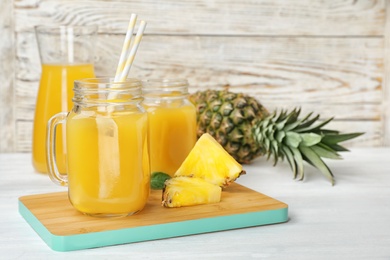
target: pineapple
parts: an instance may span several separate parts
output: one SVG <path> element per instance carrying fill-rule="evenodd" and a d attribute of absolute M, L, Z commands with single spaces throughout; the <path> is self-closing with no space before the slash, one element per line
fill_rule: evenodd
<path fill-rule="evenodd" d="M 244 172 L 241 165 L 231 156 L 224 149 L 209 133 L 204 133 L 198 140 L 182 164 L 171 179 L 165 180 L 163 186 L 162 205 L 166 207 L 177 207 L 188 206 L 211 203 L 215 203 L 220 201 L 222 188 L 228 186 Z M 160 184 L 166 177 L 163 173 L 157 173 L 152 176 L 152 181 L 155 180 L 153 187 L 159 188 Z"/>
<path fill-rule="evenodd" d="M 237 162 L 210 134 L 206 133 L 200 137 L 191 151 L 174 175 L 174 177 L 181 176 L 197 177 L 203 179 L 208 182 L 222 187 L 226 187 L 231 183 L 237 179 L 240 175 L 245 173 L 242 168 L 242 165 Z"/>
<path fill-rule="evenodd" d="M 197 205 L 211 203 L 215 203 L 220 202 L 221 196 L 222 188 L 217 185 L 208 182 L 201 178 L 183 176 L 179 176 L 167 180 L 163 189 L 162 202 L 163 207 L 179 207 Z"/>
<path fill-rule="evenodd" d="M 322 128 L 330 122 L 333 118 L 318 123 L 319 115 L 313 117 L 311 113 L 299 119 L 300 109 L 295 109 L 288 113 L 284 111 L 270 113 L 254 98 L 241 93 L 234 93 L 227 91 L 208 90 L 196 92 L 190 96 L 190 100 L 197 108 L 198 137 L 206 133 L 211 134 L 239 163 L 248 163 L 258 156 L 265 155 L 269 158 L 273 156 L 275 166 L 279 160 L 286 158 L 290 165 L 295 179 L 304 180 L 304 173 L 303 160 L 317 168 L 334 184 L 334 175 L 321 158 L 340 159 L 339 151 L 349 151 L 338 143 L 357 137 L 364 133 L 341 134 L 337 131 Z"/>
<path fill-rule="evenodd" d="M 225 149 L 232 156 L 240 163 L 248 163 L 253 159 L 263 154 L 263 149 L 256 142 L 252 135 L 252 126 L 256 120 L 268 116 L 269 112 L 255 99 L 240 93 L 233 93 L 226 91 L 219 91 L 207 90 L 190 95 L 190 100 L 197 108 L 198 137 L 207 132 L 214 137 Z"/>

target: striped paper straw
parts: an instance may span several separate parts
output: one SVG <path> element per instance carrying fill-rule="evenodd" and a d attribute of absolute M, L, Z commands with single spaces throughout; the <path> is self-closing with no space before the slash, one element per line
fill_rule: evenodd
<path fill-rule="evenodd" d="M 119 83 L 120 82 L 124 81 L 127 77 L 128 75 L 136 53 L 143 35 L 146 25 L 146 23 L 145 21 L 141 21 L 137 33 L 135 37 L 131 48 L 124 67 L 123 70 L 119 79 Z"/>
<path fill-rule="evenodd" d="M 118 64 L 115 76 L 115 82 L 118 82 L 120 78 L 123 71 L 128 54 L 131 41 L 133 35 L 133 31 L 136 23 L 137 18 L 137 14 L 132 13 L 130 18 L 127 31 L 123 45 L 122 50 Z"/>

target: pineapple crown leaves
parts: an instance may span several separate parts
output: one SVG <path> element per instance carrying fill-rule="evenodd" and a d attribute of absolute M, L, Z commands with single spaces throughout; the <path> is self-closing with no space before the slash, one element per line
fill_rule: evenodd
<path fill-rule="evenodd" d="M 268 116 L 256 122 L 252 130 L 256 142 L 264 149 L 264 153 L 267 154 L 268 159 L 272 156 L 274 160 L 274 165 L 277 165 L 279 159 L 284 160 L 285 157 L 290 165 L 294 175 L 294 179 L 304 180 L 304 170 L 303 161 L 305 161 L 321 171 L 323 175 L 327 177 L 334 186 L 334 176 L 332 172 L 321 158 L 336 159 L 342 159 L 338 152 L 349 151 L 338 143 L 361 136 L 364 133 L 355 133 L 341 134 L 337 131 L 322 128 L 334 119 L 330 118 L 318 123 L 319 115 L 312 117 L 312 113 L 307 114 L 304 118 L 299 118 L 301 110 L 296 108 L 289 112 L 282 110 L 278 113 L 276 111 Z"/>

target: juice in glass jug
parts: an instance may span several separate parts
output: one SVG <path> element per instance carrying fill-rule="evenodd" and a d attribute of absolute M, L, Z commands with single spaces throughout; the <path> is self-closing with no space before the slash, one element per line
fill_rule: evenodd
<path fill-rule="evenodd" d="M 69 111 L 72 107 L 73 88 L 74 80 L 95 77 L 93 62 L 93 40 L 97 30 L 96 26 L 69 27 L 63 26 L 57 27 L 37 26 L 36 31 L 42 66 L 42 71 L 35 112 L 33 132 L 32 148 L 33 166 L 37 172 L 47 173 L 46 150 L 46 126 L 49 119 L 55 114 L 62 111 L 65 112 Z M 64 144 L 63 128 L 59 128 L 57 133 L 58 137 L 56 142 L 57 158 L 58 167 L 61 173 L 66 173 L 65 159 L 66 153 Z"/>
<path fill-rule="evenodd" d="M 93 64 L 42 64 L 42 73 L 40 85 L 40 90 L 38 94 L 35 113 L 34 123 L 33 146 L 33 161 L 35 169 L 39 172 L 47 172 L 46 159 L 46 149 L 45 145 L 46 137 L 46 125 L 49 118 L 60 111 L 69 111 L 73 105 L 71 100 L 73 96 L 72 91 L 74 80 L 84 78 L 90 78 L 94 77 L 94 71 Z M 66 151 L 65 152 L 63 129 L 59 128 L 57 133 L 58 135 L 58 139 L 56 147 L 57 151 L 57 163 L 61 173 L 66 173 L 65 159 Z"/>
<path fill-rule="evenodd" d="M 171 176 L 175 173 L 196 143 L 196 111 L 194 105 L 187 99 L 188 91 L 188 84 L 187 80 L 177 79 L 164 79 L 162 80 L 149 80 L 143 81 L 143 94 L 144 100 L 143 105 L 148 112 L 149 130 L 150 158 L 151 172 L 163 172 Z"/>

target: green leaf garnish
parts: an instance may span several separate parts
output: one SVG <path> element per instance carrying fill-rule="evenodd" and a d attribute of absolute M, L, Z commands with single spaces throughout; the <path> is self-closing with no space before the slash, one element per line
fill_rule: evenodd
<path fill-rule="evenodd" d="M 171 176 L 163 172 L 153 172 L 151 175 L 150 187 L 155 190 L 159 190 L 163 189 L 164 185 L 164 184 L 166 180 L 171 178 Z"/>

